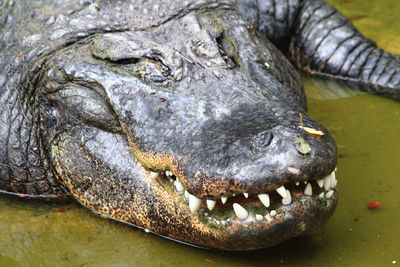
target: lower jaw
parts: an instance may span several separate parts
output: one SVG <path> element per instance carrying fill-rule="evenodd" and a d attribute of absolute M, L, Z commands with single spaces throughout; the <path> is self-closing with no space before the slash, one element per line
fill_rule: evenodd
<path fill-rule="evenodd" d="M 164 196 L 166 191 L 172 197 L 170 201 L 175 203 L 172 208 L 168 206 L 169 218 L 174 218 L 177 208 L 180 210 L 179 215 L 173 221 L 180 221 L 180 223 L 163 225 L 167 228 L 153 226 L 148 225 L 150 230 L 186 244 L 220 250 L 251 250 L 269 247 L 283 242 L 295 236 L 311 234 L 322 227 L 334 212 L 338 199 L 338 194 L 335 188 L 337 180 L 324 178 L 322 184 L 316 181 L 301 183 L 294 183 L 286 187 L 291 193 L 291 200 L 289 204 L 284 204 L 281 196 L 276 192 L 268 192 L 271 204 L 267 207 L 262 205 L 258 195 L 234 195 L 225 202 L 218 201 L 214 208 L 210 211 L 205 203 L 207 199 L 202 199 L 200 207 L 194 211 L 190 209 L 189 193 L 176 190 L 175 183 L 176 178 L 166 177 L 157 175 L 157 187 Z M 246 210 L 247 216 L 243 218 L 239 218 L 233 207 L 237 203 Z M 335 181 L 333 186 L 325 183 L 330 180 Z M 312 192 L 305 190 L 311 186 Z"/>
<path fill-rule="evenodd" d="M 175 196 L 169 200 L 175 204 L 163 207 L 169 212 L 168 219 L 169 223 L 146 225 L 148 229 L 165 237 L 193 246 L 224 251 L 245 251 L 271 247 L 297 236 L 311 234 L 321 228 L 333 214 L 338 200 L 338 192 L 334 189 L 328 189 L 333 192 L 330 197 L 321 196 L 320 191 L 326 193 L 325 189 L 320 187 L 314 182 L 313 187 L 313 195 L 309 196 L 304 194 L 305 184 L 289 188 L 292 193 L 292 200 L 290 204 L 284 205 L 280 196 L 276 193 L 270 193 L 271 201 L 270 207 L 263 206 L 257 196 L 246 198 L 242 195 L 230 197 L 224 205 L 219 201 L 211 212 L 203 202 L 198 212 L 191 213 L 188 204 L 188 200 L 183 193 L 174 192 L 173 182 L 161 182 L 162 186 L 157 189 L 163 192 L 169 191 L 169 196 Z M 238 201 L 248 212 L 248 216 L 244 219 L 239 219 L 233 210 L 232 206 Z M 262 215 L 261 221 L 257 215 Z"/>

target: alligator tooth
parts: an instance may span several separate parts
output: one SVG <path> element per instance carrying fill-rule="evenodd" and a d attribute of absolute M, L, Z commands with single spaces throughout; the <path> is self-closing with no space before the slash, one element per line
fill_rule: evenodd
<path fill-rule="evenodd" d="M 265 216 L 265 219 L 269 222 L 273 221 L 273 220 L 270 214 L 267 213 Z"/>
<path fill-rule="evenodd" d="M 331 189 L 332 189 L 336 188 L 337 182 L 337 180 L 335 180 L 333 184 L 331 182 Z"/>
<path fill-rule="evenodd" d="M 173 173 L 170 171 L 166 171 L 166 176 L 173 176 Z"/>
<path fill-rule="evenodd" d="M 287 195 L 285 187 L 282 185 L 282 186 L 276 189 L 276 191 L 280 196 L 281 194 L 282 198 L 286 198 Z"/>
<path fill-rule="evenodd" d="M 299 186 L 300 182 L 296 182 L 295 185 L 298 186 Z"/>
<path fill-rule="evenodd" d="M 243 193 L 244 197 L 247 198 L 248 198 L 249 194 L 247 193 Z"/>
<path fill-rule="evenodd" d="M 325 187 L 324 186 L 324 179 L 319 179 L 318 181 L 317 179 L 318 186 L 321 188 Z"/>
<path fill-rule="evenodd" d="M 332 189 L 336 187 L 337 182 L 335 172 L 332 172 L 330 176 L 330 188 Z"/>
<path fill-rule="evenodd" d="M 337 167 L 335 167 L 334 172 L 337 172 Z"/>
<path fill-rule="evenodd" d="M 325 193 L 323 192 L 318 195 L 319 197 L 320 198 L 324 198 Z"/>
<path fill-rule="evenodd" d="M 287 205 L 291 204 L 292 200 L 290 191 L 288 190 L 286 190 L 286 198 L 284 198 L 282 199 L 282 203 L 283 205 Z"/>
<path fill-rule="evenodd" d="M 276 210 L 271 210 L 270 213 L 271 217 L 277 216 L 275 215 L 277 214 Z"/>
<path fill-rule="evenodd" d="M 258 194 L 258 197 L 264 206 L 268 208 L 270 205 L 270 199 L 268 194 Z"/>
<path fill-rule="evenodd" d="M 187 190 L 184 190 L 184 195 L 185 199 L 188 199 L 189 198 L 189 194 Z"/>
<path fill-rule="evenodd" d="M 198 211 L 200 207 L 201 203 L 201 199 L 199 199 L 195 196 L 189 193 L 189 207 L 191 212 L 194 213 Z"/>
<path fill-rule="evenodd" d="M 310 183 L 308 183 L 305 188 L 304 193 L 305 195 L 312 196 L 312 187 Z"/>
<path fill-rule="evenodd" d="M 330 179 L 331 181 L 330 175 L 329 175 L 325 177 L 324 180 L 324 187 L 325 191 L 328 191 L 330 188 Z"/>
<path fill-rule="evenodd" d="M 256 214 L 255 218 L 256 218 L 257 221 L 262 221 L 263 220 L 263 216 L 260 214 Z"/>
<path fill-rule="evenodd" d="M 327 199 L 331 198 L 334 192 L 333 190 L 329 190 L 325 195 L 325 196 Z"/>
<path fill-rule="evenodd" d="M 225 204 L 227 202 L 228 198 L 229 197 L 221 196 L 221 200 L 222 204 Z"/>
<path fill-rule="evenodd" d="M 181 182 L 177 180 L 175 180 L 174 183 L 175 190 L 179 193 L 183 193 L 184 192 L 184 188 Z"/>
<path fill-rule="evenodd" d="M 240 220 L 244 220 L 248 217 L 248 213 L 246 209 L 241 206 L 240 204 L 236 203 L 234 203 L 233 206 L 234 211 L 236 215 Z"/>
<path fill-rule="evenodd" d="M 152 172 L 151 170 L 150 175 L 151 173 L 151 178 L 157 178 L 159 174 L 158 172 Z"/>
<path fill-rule="evenodd" d="M 216 203 L 216 201 L 211 199 L 207 199 L 206 202 L 207 206 L 210 211 L 215 207 Z"/>

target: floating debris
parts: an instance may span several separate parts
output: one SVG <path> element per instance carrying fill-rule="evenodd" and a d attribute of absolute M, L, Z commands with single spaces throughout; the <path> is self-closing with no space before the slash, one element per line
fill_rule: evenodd
<path fill-rule="evenodd" d="M 383 205 L 379 202 L 372 202 L 368 204 L 367 207 L 370 208 L 374 208 L 378 206 Z"/>
<path fill-rule="evenodd" d="M 322 131 L 314 129 L 313 128 L 304 126 L 302 120 L 302 115 L 303 114 L 299 113 L 300 117 L 300 126 L 297 126 L 300 128 L 304 130 L 308 134 L 312 136 L 317 139 L 321 139 L 321 138 L 325 133 Z"/>
<path fill-rule="evenodd" d="M 296 143 L 295 144 L 296 148 L 301 154 L 306 155 L 310 153 L 311 151 L 310 145 L 305 141 L 303 137 L 299 136 L 295 136 Z"/>

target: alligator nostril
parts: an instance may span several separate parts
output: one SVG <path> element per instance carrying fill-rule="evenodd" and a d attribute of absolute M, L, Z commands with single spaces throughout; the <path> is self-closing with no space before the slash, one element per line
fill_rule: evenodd
<path fill-rule="evenodd" d="M 258 141 L 259 145 L 263 146 L 267 147 L 266 146 L 270 145 L 271 142 L 273 137 L 272 133 L 268 132 L 263 132 L 258 135 Z"/>

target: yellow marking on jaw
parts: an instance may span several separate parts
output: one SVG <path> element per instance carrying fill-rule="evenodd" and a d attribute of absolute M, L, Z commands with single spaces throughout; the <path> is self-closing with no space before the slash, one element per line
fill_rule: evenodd
<path fill-rule="evenodd" d="M 156 171 L 165 171 L 169 170 L 173 172 L 175 176 L 180 178 L 184 178 L 184 173 L 183 169 L 179 167 L 178 161 L 173 155 L 169 154 L 164 154 L 156 152 L 157 153 L 145 152 L 141 151 L 138 146 L 131 142 L 129 142 L 132 150 L 135 156 L 143 166 L 147 169 L 152 169 Z"/>

